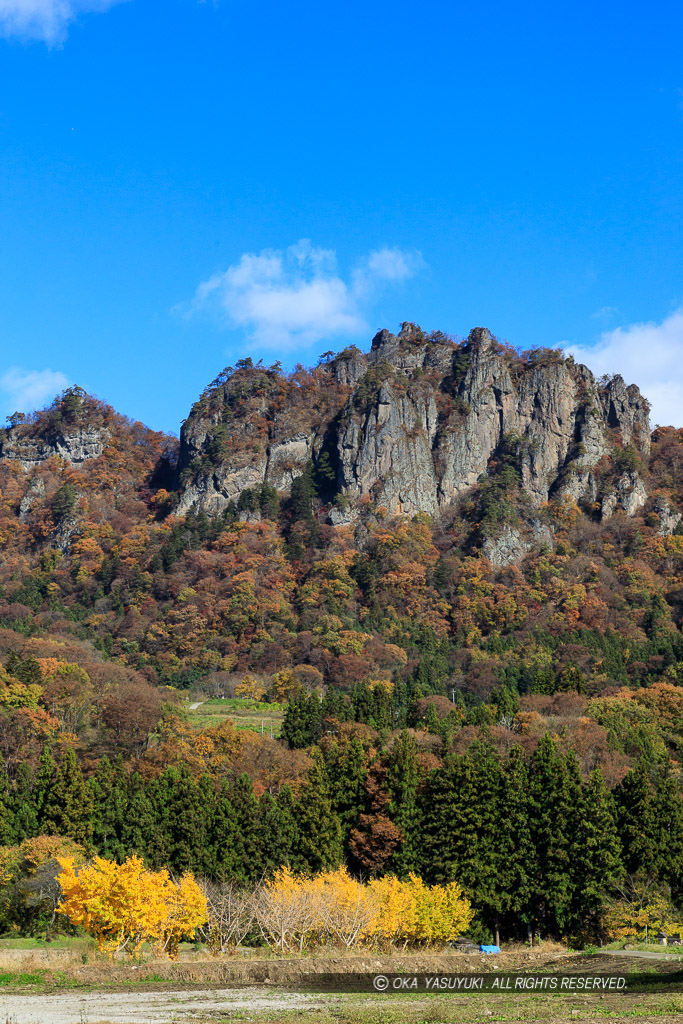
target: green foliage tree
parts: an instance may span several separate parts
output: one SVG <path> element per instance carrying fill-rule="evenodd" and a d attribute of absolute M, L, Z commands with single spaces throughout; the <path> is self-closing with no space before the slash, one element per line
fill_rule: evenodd
<path fill-rule="evenodd" d="M 322 756 L 317 752 L 314 756 L 314 763 L 301 790 L 296 806 L 295 816 L 298 834 L 295 867 L 299 870 L 306 870 L 316 872 L 324 869 L 337 867 L 342 862 L 342 830 L 338 815 L 334 812 L 330 795 L 329 782 Z"/>
<path fill-rule="evenodd" d="M 394 743 L 388 758 L 387 771 L 387 785 L 391 798 L 389 813 L 394 824 L 401 830 L 402 836 L 401 842 L 392 855 L 389 868 L 401 879 L 407 878 L 411 873 L 419 875 L 421 856 L 421 831 L 422 817 L 418 803 L 418 786 L 420 778 L 420 765 L 417 747 L 414 738 L 404 729 Z"/>
<path fill-rule="evenodd" d="M 93 795 L 85 780 L 73 748 L 67 748 L 52 783 L 46 793 L 40 815 L 41 828 L 47 833 L 63 836 L 86 845 L 90 843 L 92 836 Z"/>

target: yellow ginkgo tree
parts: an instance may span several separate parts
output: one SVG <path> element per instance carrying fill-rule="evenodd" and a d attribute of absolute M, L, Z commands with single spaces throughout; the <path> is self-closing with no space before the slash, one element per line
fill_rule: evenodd
<path fill-rule="evenodd" d="M 282 868 L 254 894 L 252 905 L 254 916 L 267 943 L 280 951 L 302 950 L 312 944 L 323 945 L 329 943 L 350 948 L 356 946 L 378 946 L 388 948 L 397 945 L 423 947 L 453 939 L 469 926 L 474 914 L 470 903 L 457 882 L 429 886 L 413 874 L 405 881 L 389 875 L 364 883 L 353 878 L 344 867 L 310 876 L 294 874 L 289 868 Z"/>
<path fill-rule="evenodd" d="M 181 938 L 190 935 L 207 920 L 206 897 L 191 874 L 186 874 L 176 883 L 165 869 L 157 872 L 146 869 L 141 859 L 133 856 L 121 864 L 99 857 L 77 871 L 73 858 L 57 858 L 62 869 L 57 879 L 61 886 L 63 897 L 58 909 L 75 925 L 79 925 L 95 938 L 100 949 L 111 954 L 123 950 L 133 954 L 147 941 L 155 954 L 175 955 Z"/>

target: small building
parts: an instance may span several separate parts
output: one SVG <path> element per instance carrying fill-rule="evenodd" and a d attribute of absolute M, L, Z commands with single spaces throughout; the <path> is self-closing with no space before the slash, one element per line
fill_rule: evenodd
<path fill-rule="evenodd" d="M 656 939 L 659 944 L 665 946 L 668 944 L 669 934 L 665 931 L 661 930 L 656 934 Z"/>

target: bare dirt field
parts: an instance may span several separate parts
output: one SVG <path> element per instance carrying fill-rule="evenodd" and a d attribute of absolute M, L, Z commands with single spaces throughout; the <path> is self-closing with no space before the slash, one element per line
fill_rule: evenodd
<path fill-rule="evenodd" d="M 682 969 L 679 957 L 662 954 L 662 959 L 635 959 L 626 955 L 580 955 L 552 946 L 544 951 L 510 950 L 492 958 L 477 954 L 317 957 L 263 960 L 231 957 L 151 962 L 135 965 L 99 961 L 83 964 L 62 955 L 51 960 L 48 952 L 10 951 L 12 964 L 0 992 L 0 1024 L 226 1024 L 249 1021 L 290 1024 L 303 1019 L 308 1024 L 482 1024 L 489 1021 L 522 1022 L 536 1021 L 629 1024 L 636 1020 L 669 1024 L 683 1020 L 683 988 L 678 980 L 666 993 L 627 992 L 552 994 L 545 993 L 517 994 L 373 994 L 306 991 L 310 977 L 321 974 L 477 974 L 503 971 L 630 975 L 635 971 L 671 977 Z M 0 966 L 10 967 L 4 954 Z"/>

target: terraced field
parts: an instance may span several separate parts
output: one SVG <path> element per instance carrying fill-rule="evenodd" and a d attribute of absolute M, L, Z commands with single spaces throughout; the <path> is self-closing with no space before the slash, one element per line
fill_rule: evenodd
<path fill-rule="evenodd" d="M 266 703 L 244 698 L 214 698 L 201 702 L 190 703 L 189 713 L 191 722 L 199 729 L 217 725 L 225 718 L 230 718 L 237 729 L 248 729 L 277 739 L 281 731 L 285 706 L 277 703 Z"/>

